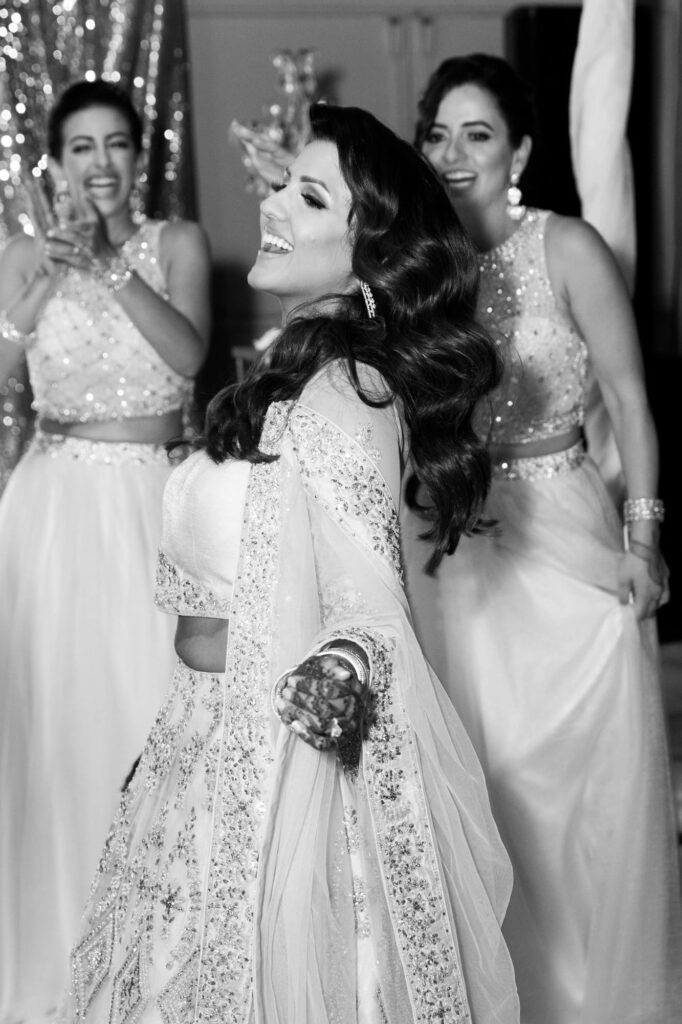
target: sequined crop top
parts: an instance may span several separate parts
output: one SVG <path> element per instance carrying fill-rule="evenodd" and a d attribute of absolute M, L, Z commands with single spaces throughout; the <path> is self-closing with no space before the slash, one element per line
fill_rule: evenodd
<path fill-rule="evenodd" d="M 157 566 L 155 598 L 157 605 L 165 611 L 177 614 L 228 619 L 238 564 L 239 547 L 251 464 L 245 461 L 229 460 L 216 465 L 203 450 L 193 453 L 170 473 L 164 492 L 162 537 Z"/>
<path fill-rule="evenodd" d="M 567 315 L 559 306 L 549 281 L 545 252 L 545 227 L 549 212 L 529 208 L 520 226 L 501 246 L 480 255 L 481 274 L 478 307 L 478 317 L 504 352 L 503 381 L 479 410 L 478 425 L 483 433 L 490 426 L 488 442 L 502 444 L 522 444 L 551 437 L 583 423 L 588 354 L 586 346 Z M 492 401 L 492 421 L 490 425 L 490 405 Z"/>
<path fill-rule="evenodd" d="M 69 268 L 46 304 L 27 350 L 30 377 L 34 398 L 33 405 L 39 416 L 63 422 L 84 422 L 125 419 L 133 417 L 159 415 L 182 408 L 191 394 L 191 382 L 169 366 L 132 323 L 121 306 L 104 285 L 74 268 Z M 159 261 L 159 240 L 164 221 L 145 220 L 136 233 L 120 249 L 128 263 L 149 286 L 167 299 L 166 285 Z"/>

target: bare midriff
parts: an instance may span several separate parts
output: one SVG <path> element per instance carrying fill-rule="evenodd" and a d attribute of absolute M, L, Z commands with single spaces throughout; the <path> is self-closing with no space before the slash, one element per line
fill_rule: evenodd
<path fill-rule="evenodd" d="M 182 432 L 182 410 L 175 410 L 158 416 L 133 417 L 125 419 L 79 422 L 62 422 L 43 417 L 38 424 L 43 432 L 76 437 L 95 441 L 163 444 L 172 439 L 179 438 Z"/>
<path fill-rule="evenodd" d="M 577 426 L 569 431 L 544 439 L 521 444 L 492 444 L 488 447 L 492 463 L 497 464 L 513 459 L 548 455 L 563 451 L 571 447 L 579 441 L 582 435 L 581 428 Z"/>
<path fill-rule="evenodd" d="M 217 618 L 184 616 L 180 615 L 178 621 L 175 638 L 175 649 L 178 656 L 184 664 L 196 671 L 215 673 L 222 673 L 225 668 L 228 633 L 228 620 Z"/>

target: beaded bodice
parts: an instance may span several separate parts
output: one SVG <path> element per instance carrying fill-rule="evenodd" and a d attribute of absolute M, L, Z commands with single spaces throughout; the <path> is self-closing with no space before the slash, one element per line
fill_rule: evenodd
<path fill-rule="evenodd" d="M 479 427 L 487 431 L 489 443 L 522 444 L 550 437 L 582 424 L 588 359 L 587 347 L 567 314 L 561 309 L 553 292 L 548 275 L 545 252 L 545 229 L 548 212 L 529 208 L 522 223 L 512 236 L 499 246 L 480 256 L 481 275 L 478 308 L 479 318 L 503 351 L 504 367 L 502 382 L 479 411 Z M 490 402 L 492 406 L 492 421 L 490 425 Z"/>
<path fill-rule="evenodd" d="M 190 396 L 191 382 L 170 367 L 143 336 L 105 285 L 83 272 L 70 268 L 64 273 L 44 308 L 27 351 L 34 406 L 39 416 L 65 422 L 88 422 L 164 414 L 181 408 Z M 130 267 L 156 292 L 167 298 L 166 285 L 159 259 L 159 238 L 165 222 L 145 220 L 137 232 L 120 249 Z"/>
<path fill-rule="evenodd" d="M 166 611 L 176 614 L 228 619 L 238 565 L 240 541 L 251 463 L 229 459 L 217 465 L 203 450 L 192 454 L 171 473 L 164 490 L 162 538 L 157 565 L 155 597 L 157 605 Z"/>

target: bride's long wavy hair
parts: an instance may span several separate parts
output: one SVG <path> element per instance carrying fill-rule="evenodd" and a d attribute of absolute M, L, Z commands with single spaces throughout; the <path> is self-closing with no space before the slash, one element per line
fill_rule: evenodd
<path fill-rule="evenodd" d="M 473 530 L 491 478 L 487 452 L 471 426 L 474 406 L 499 380 L 500 366 L 492 341 L 474 319 L 478 280 L 476 255 L 442 185 L 424 158 L 367 111 L 316 104 L 311 110 L 312 137 L 336 145 L 341 171 L 352 197 L 349 219 L 353 273 L 371 286 L 378 310 L 372 319 L 367 316 L 361 292 L 335 296 L 322 307 L 318 297 L 291 316 L 263 362 L 254 364 L 243 381 L 218 393 L 207 408 L 203 445 L 216 463 L 232 457 L 259 463 L 273 458 L 258 449 L 265 413 L 272 402 L 298 398 L 308 380 L 325 364 L 341 360 L 362 401 L 378 407 L 397 400 L 404 416 L 414 476 L 407 489 L 407 500 L 428 521 L 424 536 L 434 544 L 427 570 L 433 572 L 445 553 L 453 553 L 461 533 Z M 387 383 L 384 396 L 364 392 L 357 374 L 357 363 L 373 366 Z M 417 502 L 417 483 L 427 499 Z"/>

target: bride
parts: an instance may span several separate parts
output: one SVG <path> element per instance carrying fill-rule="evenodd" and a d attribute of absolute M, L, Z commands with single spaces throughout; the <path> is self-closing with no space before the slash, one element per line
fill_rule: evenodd
<path fill-rule="evenodd" d="M 167 486 L 156 598 L 178 617 L 175 679 L 112 826 L 72 961 L 72 987 L 62 1015 L 65 1021 L 220 1021 L 224 1024 L 415 1024 L 428 1021 L 516 1024 L 519 1014 L 513 972 L 499 926 L 511 891 L 509 865 L 493 822 L 479 765 L 454 711 L 415 641 L 402 583 L 398 513 L 407 449 L 433 500 L 424 521 L 435 565 L 474 521 L 486 488 L 488 463 L 470 425 L 473 405 L 498 379 L 494 347 L 472 322 L 476 275 L 472 252 L 436 176 L 416 152 L 363 110 L 318 106 L 312 110 L 313 137 L 261 208 L 261 245 L 248 281 L 280 299 L 284 326 L 264 365 L 255 365 L 243 383 L 218 395 L 209 408 L 203 445 L 174 471 Z"/>

